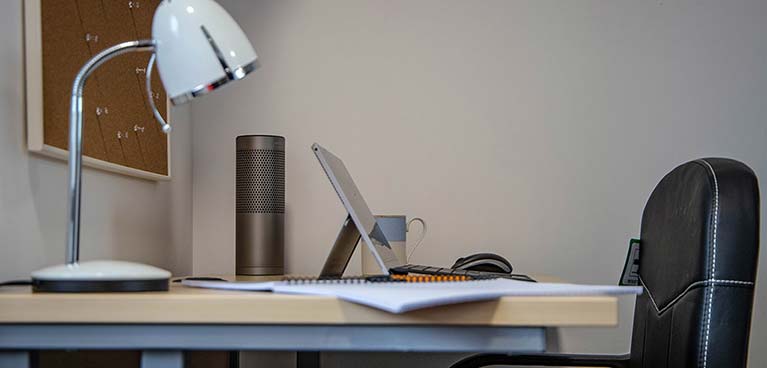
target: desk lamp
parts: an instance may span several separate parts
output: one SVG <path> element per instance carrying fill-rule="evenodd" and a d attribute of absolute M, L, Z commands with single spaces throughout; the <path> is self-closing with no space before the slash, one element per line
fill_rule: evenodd
<path fill-rule="evenodd" d="M 155 107 L 150 87 L 151 72 L 156 60 L 163 84 L 174 105 L 182 104 L 217 89 L 231 81 L 242 79 L 258 67 L 256 53 L 242 30 L 226 11 L 212 0 L 164 0 L 155 10 L 152 27 L 152 39 L 131 41 L 118 44 L 104 50 L 89 60 L 78 72 L 72 85 L 69 133 L 68 226 L 66 256 L 66 264 L 49 267 L 32 273 L 33 290 L 51 292 L 74 292 L 161 291 L 168 290 L 170 272 L 151 266 L 137 263 L 107 260 L 79 262 L 81 184 L 83 89 L 86 81 L 95 69 L 115 56 L 134 51 L 152 52 L 146 72 L 147 95 L 155 117 L 166 134 L 171 130 Z"/>

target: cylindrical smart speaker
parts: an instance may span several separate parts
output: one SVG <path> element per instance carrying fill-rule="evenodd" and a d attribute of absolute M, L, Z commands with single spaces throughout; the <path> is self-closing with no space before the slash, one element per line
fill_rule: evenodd
<path fill-rule="evenodd" d="M 236 137 L 236 275 L 278 275 L 284 273 L 284 223 L 285 201 L 285 137 L 268 135 L 245 135 Z"/>

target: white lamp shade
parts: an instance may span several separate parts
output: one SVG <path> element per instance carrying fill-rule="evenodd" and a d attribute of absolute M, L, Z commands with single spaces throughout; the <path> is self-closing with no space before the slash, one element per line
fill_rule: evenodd
<path fill-rule="evenodd" d="M 152 36 L 156 43 L 156 63 L 164 86 L 173 104 L 181 104 L 193 98 L 207 93 L 231 81 L 240 79 L 258 67 L 257 56 L 252 46 L 242 30 L 230 15 L 218 4 L 211 0 L 174 0 L 161 2 L 155 13 L 152 28 Z"/>

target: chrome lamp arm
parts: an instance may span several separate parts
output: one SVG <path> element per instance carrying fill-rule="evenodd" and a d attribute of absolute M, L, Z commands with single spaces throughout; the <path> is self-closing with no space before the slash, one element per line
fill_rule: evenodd
<path fill-rule="evenodd" d="M 89 60 L 79 71 L 74 80 L 72 88 L 69 122 L 69 146 L 68 207 L 68 223 L 66 257 L 66 261 L 68 265 L 76 264 L 79 259 L 80 219 L 82 175 L 82 136 L 83 114 L 83 92 L 86 80 L 102 64 L 116 56 L 130 52 L 146 51 L 153 52 L 156 45 L 154 40 L 138 40 L 125 42 L 110 47 L 100 52 Z M 147 70 L 147 91 L 149 95 L 150 105 L 153 109 L 155 115 L 163 126 L 163 132 L 167 133 L 171 130 L 156 110 L 151 94 L 149 76 L 154 58 L 154 53 L 150 60 L 150 66 Z"/>
<path fill-rule="evenodd" d="M 153 114 L 155 118 L 161 126 L 163 132 L 167 134 L 171 132 L 171 127 L 164 119 L 161 114 L 158 110 L 156 106 L 151 88 L 151 78 L 152 72 L 156 57 L 156 54 L 153 53 L 150 57 L 146 71 L 145 85 L 146 89 L 149 106 L 151 107 Z"/>

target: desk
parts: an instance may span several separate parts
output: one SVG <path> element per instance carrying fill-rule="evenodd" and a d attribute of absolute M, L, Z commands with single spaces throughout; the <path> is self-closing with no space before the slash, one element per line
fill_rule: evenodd
<path fill-rule="evenodd" d="M 613 297 L 506 297 L 493 301 L 460 304 L 420 310 L 398 315 L 324 296 L 310 296 L 186 288 L 174 283 L 168 293 L 33 294 L 28 287 L 8 287 L 0 289 L 0 367 L 28 366 L 29 350 L 52 349 L 81 349 L 142 350 L 142 368 L 182 367 L 184 350 L 339 351 L 443 352 L 540 352 L 546 350 L 546 330 L 551 327 L 612 327 L 617 325 L 617 299 Z"/>

